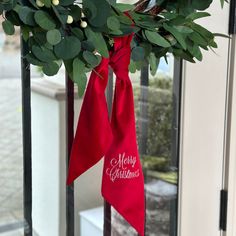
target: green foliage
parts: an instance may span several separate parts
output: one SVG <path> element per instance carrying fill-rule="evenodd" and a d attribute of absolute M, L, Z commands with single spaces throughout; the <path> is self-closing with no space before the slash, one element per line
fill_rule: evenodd
<path fill-rule="evenodd" d="M 55 45 L 59 43 L 61 40 L 61 34 L 59 30 L 55 29 L 48 31 L 46 35 L 48 43 L 52 44 L 50 45 Z"/>
<path fill-rule="evenodd" d="M 144 32 L 144 36 L 150 43 L 166 48 L 166 47 L 170 47 L 171 46 L 169 42 L 163 37 L 158 33 L 156 32 L 145 30 Z"/>
<path fill-rule="evenodd" d="M 34 14 L 34 18 L 36 22 L 42 29 L 46 30 L 50 30 L 55 29 L 56 25 L 56 24 L 54 20 L 47 12 L 40 10 L 39 10 Z"/>
<path fill-rule="evenodd" d="M 86 37 L 91 41 L 89 42 L 92 42 L 96 49 L 102 56 L 107 57 L 109 56 L 109 54 L 108 50 L 107 45 L 103 36 L 100 32 L 95 32 L 90 28 L 89 27 L 85 29 L 85 33 Z"/>
<path fill-rule="evenodd" d="M 86 88 L 87 78 L 85 72 L 85 65 L 79 58 L 75 58 L 73 61 L 73 73 L 72 78 L 74 82 L 78 85 L 78 91 L 79 97 L 82 97 L 85 89 Z"/>
<path fill-rule="evenodd" d="M 217 47 L 215 40 L 216 35 L 195 22 L 197 19 L 210 16 L 210 14 L 204 11 L 212 2 L 212 0 L 191 0 L 191 5 L 188 0 L 157 0 L 156 4 L 162 10 L 155 16 L 145 13 L 135 12 L 135 5 L 110 3 L 108 0 L 84 0 L 80 3 L 74 0 L 60 0 L 58 5 L 51 0 L 30 0 L 26 3 L 21 0 L 0 0 L 0 12 L 5 18 L 3 25 L 4 32 L 9 35 L 15 34 L 14 26 L 21 26 L 23 38 L 29 45 L 30 52 L 26 57 L 29 62 L 35 65 L 41 66 L 44 73 L 48 75 L 56 75 L 63 61 L 68 72 L 73 79 L 79 86 L 79 91 L 81 95 L 86 84 L 85 72 L 90 71 L 100 63 L 101 57 L 97 53 L 104 57 L 109 57 L 109 51 L 113 46 L 113 37 L 121 36 L 134 33 L 134 38 L 132 44 L 132 58 L 130 66 L 131 73 L 142 68 L 142 63 L 146 61 L 150 62 L 152 74 L 155 74 L 159 59 L 169 53 L 189 61 L 202 60 L 202 50 L 206 50 Z M 76 65 L 83 71 L 79 74 Z M 222 7 L 225 1 L 220 0 Z"/>
<path fill-rule="evenodd" d="M 139 47 L 134 47 L 132 50 L 131 59 L 132 57 L 133 61 L 140 61 L 144 60 L 145 54 L 144 54 L 145 52 L 143 47 L 137 46 Z"/>
<path fill-rule="evenodd" d="M 14 25 L 8 20 L 5 20 L 2 24 L 3 29 L 5 33 L 9 35 L 13 35 L 15 31 Z"/>
<path fill-rule="evenodd" d="M 78 55 L 78 54 L 81 50 L 81 43 L 77 37 L 73 36 L 69 36 L 64 38 L 63 38 L 59 44 L 58 44 L 54 47 L 54 51 L 57 57 L 62 59 L 65 60 L 72 59 L 76 56 Z"/>

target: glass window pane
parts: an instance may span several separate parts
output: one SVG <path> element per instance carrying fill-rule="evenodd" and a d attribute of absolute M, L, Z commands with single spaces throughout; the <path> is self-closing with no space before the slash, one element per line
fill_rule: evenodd
<path fill-rule="evenodd" d="M 171 236 L 176 235 L 177 215 L 178 163 L 178 155 L 177 151 L 178 141 L 178 132 L 177 128 L 178 116 L 178 107 L 176 107 L 180 99 L 179 94 L 176 94 L 176 90 L 175 86 L 179 83 L 174 83 L 173 68 L 174 60 L 172 56 L 168 56 L 168 64 L 161 58 L 158 71 L 155 76 L 151 76 L 148 71 L 148 67 L 144 68 L 141 74 L 140 80 L 140 73 L 130 74 L 133 84 L 135 104 L 137 136 L 139 147 L 139 152 L 143 167 L 145 178 L 146 202 L 146 236 Z M 112 209 L 112 236 L 126 236 L 137 235 L 136 233 L 114 209 Z"/>

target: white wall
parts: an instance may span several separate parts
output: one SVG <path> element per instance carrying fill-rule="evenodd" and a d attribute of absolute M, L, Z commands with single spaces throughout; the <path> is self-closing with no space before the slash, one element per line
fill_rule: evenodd
<path fill-rule="evenodd" d="M 65 236 L 66 232 L 66 141 L 65 98 L 65 88 L 63 82 L 65 78 L 57 80 L 54 78 L 46 79 L 34 80 L 32 84 L 32 149 L 33 199 L 33 227 L 35 232 L 40 236 Z M 101 186 L 102 161 L 95 166 L 75 181 L 74 189 L 75 193 L 75 236 L 79 236 L 79 211 L 101 206 L 103 202 L 100 192 Z M 75 131 L 82 100 L 75 99 Z"/>

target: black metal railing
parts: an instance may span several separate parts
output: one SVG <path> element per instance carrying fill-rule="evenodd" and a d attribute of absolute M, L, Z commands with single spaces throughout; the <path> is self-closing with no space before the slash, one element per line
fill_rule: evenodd
<path fill-rule="evenodd" d="M 21 72 L 22 94 L 22 116 L 23 138 L 23 190 L 24 212 L 24 236 L 32 236 L 32 157 L 31 136 L 31 90 L 30 69 L 30 65 L 26 60 L 25 56 L 28 52 L 28 45 L 23 39 L 21 34 Z"/>

